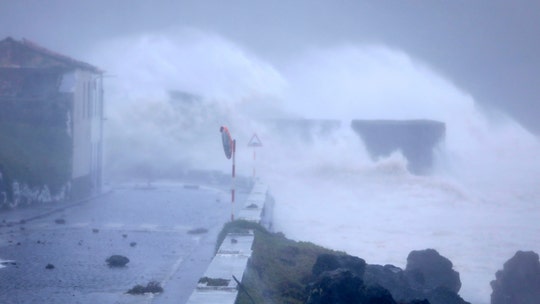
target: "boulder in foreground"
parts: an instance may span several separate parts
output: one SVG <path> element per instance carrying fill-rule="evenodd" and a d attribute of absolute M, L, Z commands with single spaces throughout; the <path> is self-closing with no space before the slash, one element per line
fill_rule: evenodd
<path fill-rule="evenodd" d="M 110 268 L 111 267 L 124 267 L 130 261 L 127 257 L 120 255 L 113 255 L 106 259 L 106 261 Z"/>
<path fill-rule="evenodd" d="M 504 264 L 503 269 L 496 273 L 496 279 L 490 283 L 493 291 L 491 295 L 491 304 L 536 304 L 540 303 L 540 268 L 539 255 L 531 251 L 526 252 L 522 251 L 518 251 L 513 257 Z"/>

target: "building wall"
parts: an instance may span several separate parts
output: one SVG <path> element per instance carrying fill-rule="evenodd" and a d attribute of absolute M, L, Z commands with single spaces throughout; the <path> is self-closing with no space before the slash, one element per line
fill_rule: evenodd
<path fill-rule="evenodd" d="M 66 133 L 66 115 L 72 111 L 73 94 L 64 94 L 58 91 L 58 82 L 62 77 L 64 70 L 55 68 L 20 68 L 0 67 L 0 169 L 3 177 L 1 183 L 9 201 L 37 201 L 40 192 L 45 192 L 53 195 L 52 199 L 63 198 L 65 187 L 71 179 L 72 165 L 72 137 Z M 18 193 L 15 188 L 24 189 L 17 195 L 13 195 Z"/>
<path fill-rule="evenodd" d="M 28 201 L 35 201 L 33 193 L 41 191 L 57 193 L 55 200 L 62 199 L 67 195 L 74 197 L 81 197 L 100 190 L 101 182 L 102 137 L 103 117 L 102 71 L 91 65 L 51 51 L 25 40 L 19 41 L 9 38 L 0 41 L 0 169 L 4 188 L 12 189 L 9 198 L 17 196 L 15 184 L 28 189 Z"/>
<path fill-rule="evenodd" d="M 72 124 L 73 150 L 73 164 L 72 175 L 74 196 L 86 195 L 100 190 L 101 186 L 102 172 L 101 173 L 102 147 L 103 109 L 102 80 L 100 75 L 85 71 L 78 70 L 74 72 L 75 81 L 75 85 L 73 93 L 73 112 L 71 116 Z"/>

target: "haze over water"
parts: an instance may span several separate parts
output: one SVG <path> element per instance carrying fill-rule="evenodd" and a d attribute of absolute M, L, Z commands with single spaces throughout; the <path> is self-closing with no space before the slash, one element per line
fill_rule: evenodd
<path fill-rule="evenodd" d="M 412 250 L 434 248 L 453 262 L 462 280 L 461 297 L 473 303 L 488 303 L 495 272 L 518 250 L 540 251 L 539 233 L 540 171 L 540 140 L 501 113 L 479 108 L 472 98 L 424 64 L 400 51 L 380 45 L 339 45 L 300 52 L 277 67 L 223 37 L 195 30 L 183 30 L 172 33 L 151 33 L 107 41 L 92 51 L 92 61 L 115 77 L 107 79 L 107 168 L 112 179 L 137 173 L 149 179 L 158 178 L 180 168 L 221 170 L 229 173 L 231 163 L 224 158 L 218 130 L 220 125 L 227 125 L 238 142 L 237 170 L 248 177 L 252 171 L 252 151 L 245 146 L 255 131 L 265 145 L 257 151 L 257 172 L 276 198 L 275 229 L 296 240 L 309 241 L 358 256 L 370 263 L 405 266 L 407 254 Z M 405 158 L 398 152 L 387 158 L 374 161 L 369 158 L 361 141 L 349 128 L 351 119 L 431 119 L 446 122 L 446 139 L 436 150 L 435 164 L 431 175 L 415 176 L 407 171 Z M 314 131 L 310 140 L 303 140 L 294 134 L 275 131 L 267 122 L 277 118 L 333 119 L 341 121 L 341 128 L 323 136 Z M 197 101 L 190 105 L 172 103 L 168 94 L 172 90 L 197 95 Z M 131 50 L 128 54 L 122 52 L 128 45 Z"/>

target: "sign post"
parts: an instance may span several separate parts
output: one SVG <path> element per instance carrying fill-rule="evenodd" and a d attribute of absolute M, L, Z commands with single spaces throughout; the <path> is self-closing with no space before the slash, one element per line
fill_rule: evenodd
<path fill-rule="evenodd" d="M 232 159 L 232 168 L 231 191 L 231 221 L 234 221 L 234 213 L 235 191 L 235 160 L 236 144 L 236 140 L 233 140 L 227 127 L 221 125 L 220 129 L 224 151 L 227 159 Z"/>
<path fill-rule="evenodd" d="M 256 149 L 254 148 L 261 147 L 262 147 L 262 143 L 256 133 L 254 133 L 250 140 L 248 144 L 248 147 L 252 147 L 253 149 L 253 178 L 255 181 L 256 175 Z"/>

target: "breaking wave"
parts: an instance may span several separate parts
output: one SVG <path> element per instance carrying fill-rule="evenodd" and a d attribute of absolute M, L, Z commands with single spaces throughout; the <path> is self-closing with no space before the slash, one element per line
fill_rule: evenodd
<path fill-rule="evenodd" d="M 275 215 L 276 227 L 290 237 L 314 242 L 364 258 L 370 263 L 403 265 L 410 250 L 434 248 L 453 261 L 463 280 L 462 297 L 476 303 L 489 303 L 490 283 L 497 269 L 517 250 L 540 250 L 534 235 L 540 226 L 533 215 L 539 212 L 540 146 L 538 139 L 504 114 L 480 109 L 473 98 L 424 64 L 402 52 L 383 46 L 346 45 L 301 51 L 280 68 L 262 60 L 252 53 L 219 36 L 195 30 L 182 30 L 173 32 L 129 37 L 105 42 L 93 52 L 92 61 L 105 68 L 111 76 L 107 81 L 107 169 L 111 178 L 139 175 L 158 178 L 171 172 L 190 168 L 228 171 L 230 165 L 223 156 L 218 130 L 220 125 L 227 125 L 238 142 L 237 170 L 249 176 L 255 164 L 259 175 L 268 183 L 277 202 Z M 386 158 L 372 160 L 359 138 L 349 127 L 351 119 L 433 119 L 446 123 L 446 140 L 436 149 L 433 175 L 417 176 L 407 172 L 407 159 L 398 151 Z M 314 130 L 304 137 L 275 127 L 279 119 L 297 120 L 302 119 L 337 121 L 339 126 L 326 133 Z M 254 164 L 247 142 L 255 131 L 263 142 Z"/>

